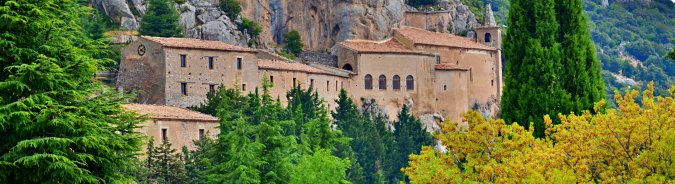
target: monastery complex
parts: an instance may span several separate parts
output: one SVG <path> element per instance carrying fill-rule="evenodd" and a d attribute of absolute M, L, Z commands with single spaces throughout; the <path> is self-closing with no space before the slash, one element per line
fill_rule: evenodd
<path fill-rule="evenodd" d="M 338 58 L 336 64 L 329 65 L 312 62 L 295 62 L 262 50 L 240 47 L 217 41 L 208 41 L 185 38 L 164 38 L 143 36 L 122 49 L 122 57 L 117 84 L 123 91 L 138 93 L 138 105 L 128 107 L 144 114 L 164 114 L 174 108 L 183 108 L 198 105 L 206 100 L 206 95 L 220 86 L 239 89 L 244 93 L 252 92 L 261 86 L 265 78 L 273 84 L 270 94 L 285 103 L 287 92 L 295 86 L 312 87 L 325 102 L 328 108 L 334 110 L 340 89 L 345 89 L 358 106 L 376 103 L 379 111 L 393 120 L 404 105 L 412 106 L 412 113 L 421 118 L 428 130 L 434 129 L 430 125 L 448 118 L 454 121 L 461 121 L 460 114 L 470 109 L 481 108 L 486 116 L 496 116 L 502 91 L 501 28 L 486 20 L 482 27 L 475 29 L 473 36 L 465 37 L 439 32 L 428 31 L 427 25 L 405 26 L 394 30 L 390 38 L 383 40 L 349 40 L 336 44 L 331 53 Z M 187 126 L 189 132 L 216 131 L 217 122 L 211 119 L 194 115 L 201 128 L 183 123 L 175 126 Z M 171 127 L 160 125 L 154 120 L 155 125 L 142 130 L 158 138 L 168 137 L 166 132 L 160 136 L 157 131 L 170 131 Z M 428 19 L 427 15 L 416 15 L 407 19 L 418 17 Z M 164 121 L 173 121 L 177 119 L 164 117 Z"/>

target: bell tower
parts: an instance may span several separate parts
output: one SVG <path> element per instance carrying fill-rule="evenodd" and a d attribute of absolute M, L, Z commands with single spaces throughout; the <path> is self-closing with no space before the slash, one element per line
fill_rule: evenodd
<path fill-rule="evenodd" d="M 475 29 L 477 42 L 490 46 L 497 48 L 499 50 L 501 50 L 502 36 L 502 32 L 501 27 L 497 25 L 494 16 L 490 3 L 485 3 L 483 22 L 481 26 Z"/>

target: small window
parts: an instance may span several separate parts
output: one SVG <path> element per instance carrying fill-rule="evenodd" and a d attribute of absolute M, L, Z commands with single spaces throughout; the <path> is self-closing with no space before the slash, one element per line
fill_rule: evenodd
<path fill-rule="evenodd" d="M 444 85 L 444 91 L 447 91 L 447 85 Z"/>
<path fill-rule="evenodd" d="M 326 90 L 329 91 L 331 90 L 329 90 L 330 88 L 330 81 L 327 81 L 326 84 Z"/>
<path fill-rule="evenodd" d="M 407 90 L 414 90 L 414 80 L 413 76 L 409 75 L 406 78 L 406 86 Z"/>
<path fill-rule="evenodd" d="M 186 67 L 186 56 L 187 55 L 183 54 L 181 55 L 180 56 L 180 66 L 182 67 Z"/>
<path fill-rule="evenodd" d="M 379 89 L 382 90 L 386 90 L 387 86 L 386 88 L 387 84 L 386 86 L 386 76 L 382 75 L 379 76 L 379 82 L 378 80 L 379 85 Z"/>
<path fill-rule="evenodd" d="M 397 75 L 396 74 L 393 78 L 392 85 L 393 83 L 393 89 L 396 90 L 400 90 L 400 85 L 401 87 L 400 81 L 400 77 Z"/>
<path fill-rule="evenodd" d="M 491 85 L 494 86 L 494 80 L 491 80 Z"/>
<path fill-rule="evenodd" d="M 273 85 L 274 81 L 274 76 L 270 76 L 270 81 Z"/>
<path fill-rule="evenodd" d="M 297 86 L 296 82 L 296 78 L 293 78 L 293 87 L 295 88 Z"/>
<path fill-rule="evenodd" d="M 438 55 L 436 57 L 436 64 L 441 64 L 441 57 L 442 56 Z"/>
<path fill-rule="evenodd" d="M 490 33 L 486 33 L 485 36 L 485 41 L 486 43 L 490 43 L 492 39 L 491 38 L 491 34 Z"/>
<path fill-rule="evenodd" d="M 211 93 L 215 93 L 215 85 L 211 84 L 209 86 L 209 92 Z"/>
<path fill-rule="evenodd" d="M 335 84 L 335 91 L 338 91 L 338 82 L 336 79 Z"/>
<path fill-rule="evenodd" d="M 236 66 L 238 70 L 241 70 L 242 68 L 242 58 L 237 58 L 236 62 Z"/>
<path fill-rule="evenodd" d="M 167 141 L 168 139 L 167 130 L 166 128 L 162 128 L 161 131 L 161 135 L 162 141 Z"/>
<path fill-rule="evenodd" d="M 373 86 L 372 85 L 372 76 L 369 74 L 367 74 L 364 78 L 364 83 L 365 83 L 364 85 L 366 90 L 372 90 Z"/>
<path fill-rule="evenodd" d="M 186 96 L 188 95 L 187 87 L 187 83 L 181 83 L 181 93 Z"/>
<path fill-rule="evenodd" d="M 314 84 L 314 79 L 310 79 L 310 88 L 313 88 Z"/>
<path fill-rule="evenodd" d="M 212 57 L 208 57 L 208 69 L 213 69 L 214 67 L 214 58 Z"/>
<path fill-rule="evenodd" d="M 242 84 L 242 91 L 246 91 L 246 84 Z"/>
<path fill-rule="evenodd" d="M 204 137 L 204 129 L 199 129 L 198 133 L 199 139 L 199 141 L 203 141 Z"/>

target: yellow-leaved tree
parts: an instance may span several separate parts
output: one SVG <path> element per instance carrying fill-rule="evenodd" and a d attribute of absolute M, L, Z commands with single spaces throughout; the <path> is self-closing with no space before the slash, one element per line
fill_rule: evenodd
<path fill-rule="evenodd" d="M 547 127 L 545 139 L 535 139 L 530 131 L 516 124 L 507 125 L 503 120 L 484 120 L 478 112 L 468 112 L 463 114 L 463 121 L 469 123 L 443 122 L 443 133 L 435 135 L 446 148 L 443 152 L 425 146 L 420 154 L 410 156 L 410 166 L 402 169 L 409 178 L 412 183 L 455 183 L 476 182 L 499 183 L 574 183 L 579 182 L 618 183 L 637 182 L 660 183 L 675 183 L 675 102 L 673 97 L 654 97 L 652 83 L 642 95 L 642 106 L 634 101 L 639 95 L 637 91 L 629 91 L 625 96 L 615 95 L 618 105 L 618 109 L 609 109 L 602 113 L 594 115 L 587 112 L 581 115 L 559 115 L 562 123 L 554 126 L 549 116 L 543 117 Z M 595 111 L 599 113 L 605 102 L 598 102 Z M 671 91 L 671 96 L 675 96 L 675 86 Z"/>

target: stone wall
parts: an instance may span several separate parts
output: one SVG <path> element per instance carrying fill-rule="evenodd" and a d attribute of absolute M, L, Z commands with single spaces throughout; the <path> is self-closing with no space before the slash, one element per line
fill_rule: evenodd
<path fill-rule="evenodd" d="M 337 56 L 325 53 L 315 52 L 301 52 L 298 58 L 303 63 L 317 63 L 328 66 L 337 67 L 338 67 L 338 58 Z"/>
<path fill-rule="evenodd" d="M 153 138 L 155 146 L 161 145 L 162 141 L 162 129 L 166 129 L 168 141 L 170 141 L 173 149 L 181 150 L 184 145 L 190 150 L 197 149 L 193 142 L 200 139 L 199 134 L 200 129 L 204 131 L 205 137 L 207 134 L 210 138 L 215 139 L 221 130 L 218 129 L 219 123 L 218 121 L 206 121 L 184 120 L 164 120 L 160 119 L 158 120 L 153 120 L 145 122 L 143 127 L 138 130 L 139 132 L 144 134 Z"/>
<path fill-rule="evenodd" d="M 449 11 L 440 11 L 436 12 L 405 12 L 405 18 L 404 25 L 407 26 L 414 27 L 422 29 L 429 31 L 436 32 L 448 33 L 452 28 L 450 27 L 452 19 Z"/>

